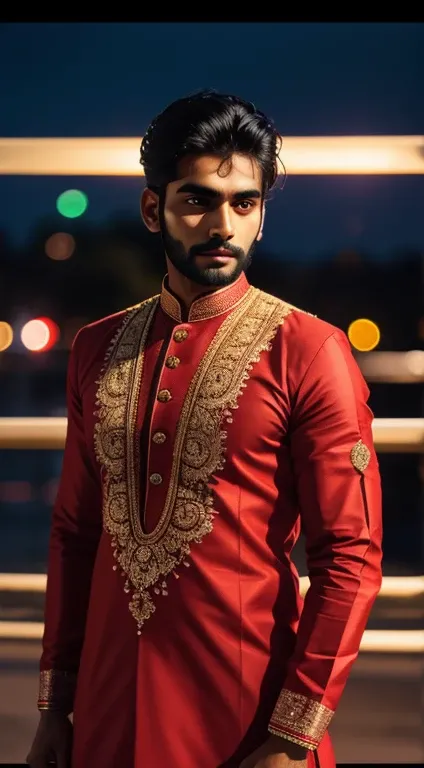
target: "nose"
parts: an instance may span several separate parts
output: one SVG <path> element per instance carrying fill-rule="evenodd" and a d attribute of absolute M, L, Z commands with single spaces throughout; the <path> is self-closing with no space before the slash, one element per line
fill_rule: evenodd
<path fill-rule="evenodd" d="M 213 214 L 213 221 L 210 222 L 209 235 L 211 239 L 220 237 L 223 240 L 227 241 L 233 238 L 235 233 L 233 224 L 231 207 L 227 205 L 223 205 L 216 209 Z"/>

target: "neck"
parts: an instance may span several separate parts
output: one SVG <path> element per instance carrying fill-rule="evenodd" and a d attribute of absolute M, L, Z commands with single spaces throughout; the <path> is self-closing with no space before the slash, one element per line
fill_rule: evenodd
<path fill-rule="evenodd" d="M 209 287 L 196 283 L 183 275 L 176 269 L 168 259 L 167 260 L 168 281 L 169 289 L 178 297 L 188 311 L 190 308 L 192 303 L 201 295 L 208 293 L 212 293 L 220 289 L 220 286 L 213 286 Z"/>

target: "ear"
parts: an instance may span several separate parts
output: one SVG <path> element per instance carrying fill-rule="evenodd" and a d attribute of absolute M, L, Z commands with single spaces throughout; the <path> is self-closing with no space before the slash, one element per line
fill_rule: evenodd
<path fill-rule="evenodd" d="M 160 232 L 159 205 L 159 197 L 157 193 L 146 187 L 143 191 L 140 202 L 140 208 L 141 216 L 146 226 L 150 232 L 155 233 Z"/>

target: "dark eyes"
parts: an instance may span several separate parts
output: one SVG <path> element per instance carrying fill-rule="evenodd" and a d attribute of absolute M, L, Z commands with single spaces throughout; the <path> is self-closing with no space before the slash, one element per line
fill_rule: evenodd
<path fill-rule="evenodd" d="M 196 207 L 201 207 L 206 208 L 210 206 L 211 200 L 205 197 L 205 198 L 198 196 L 192 196 L 189 198 L 187 198 L 185 202 L 190 205 Z M 238 208 L 243 211 L 247 211 L 255 205 L 252 201 L 246 199 L 237 201 L 233 206 L 234 208 Z"/>
<path fill-rule="evenodd" d="M 195 197 L 193 196 L 191 197 L 186 199 L 185 201 L 187 204 L 199 207 L 203 207 L 207 205 L 208 201 L 206 198 Z"/>

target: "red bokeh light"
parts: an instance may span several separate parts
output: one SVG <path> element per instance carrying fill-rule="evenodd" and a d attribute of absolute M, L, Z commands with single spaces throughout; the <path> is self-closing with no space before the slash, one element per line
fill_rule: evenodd
<path fill-rule="evenodd" d="M 59 328 L 50 318 L 44 317 L 40 317 L 27 322 L 22 329 L 21 334 L 21 339 L 23 344 L 29 351 L 36 352 L 40 352 L 49 350 L 55 345 L 59 338 Z"/>

